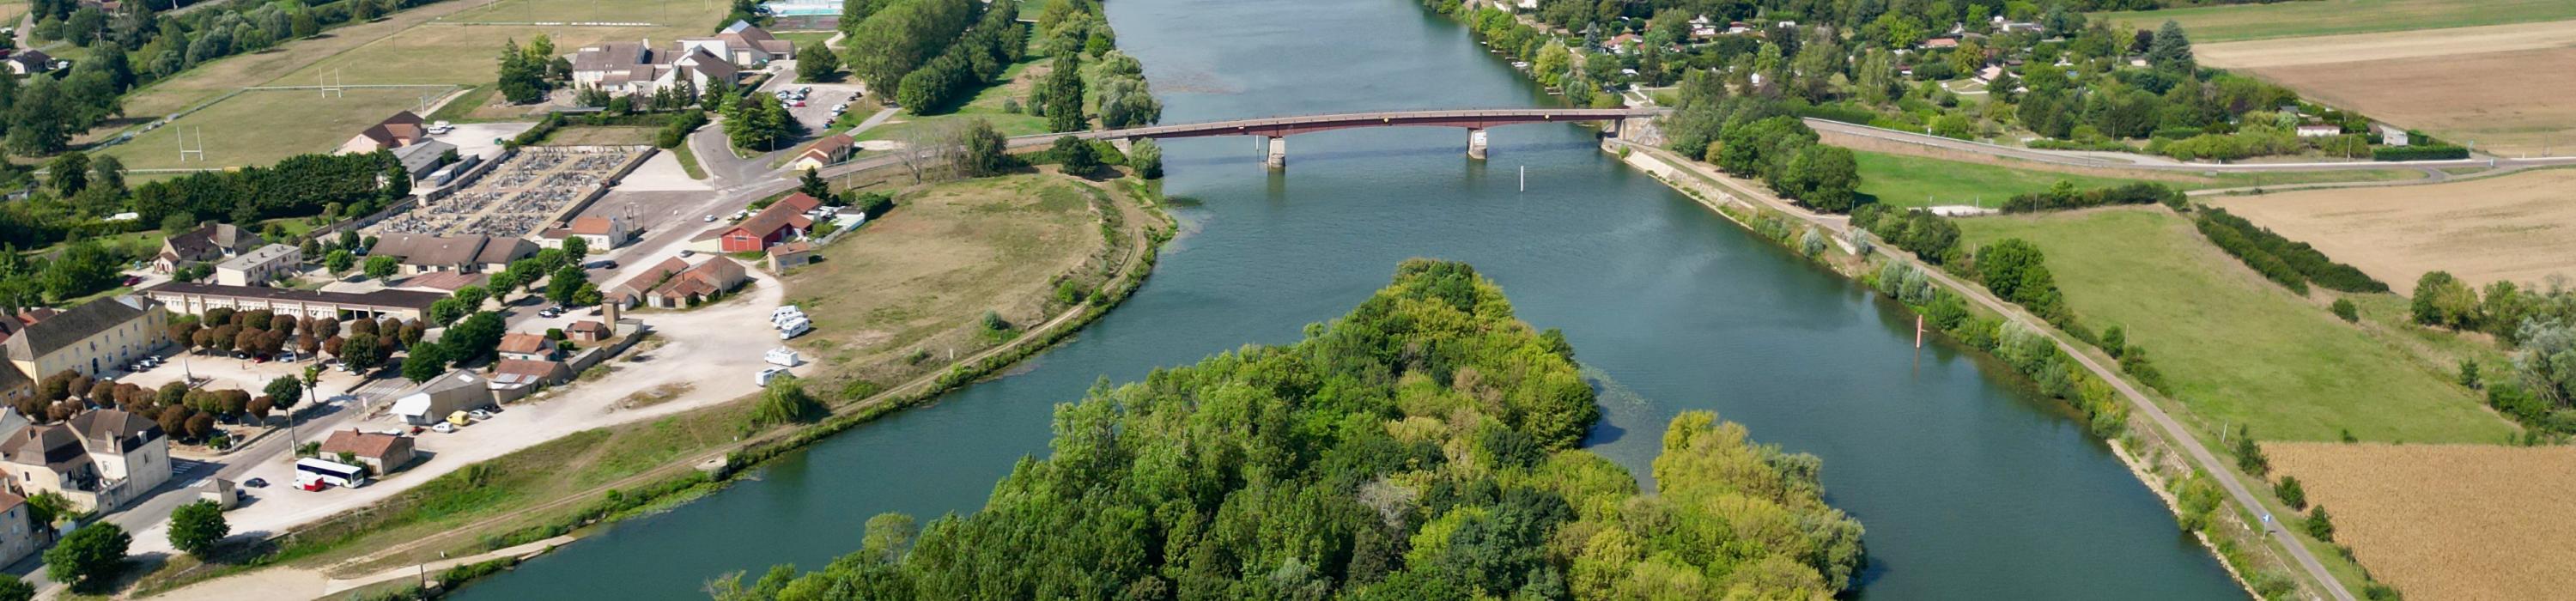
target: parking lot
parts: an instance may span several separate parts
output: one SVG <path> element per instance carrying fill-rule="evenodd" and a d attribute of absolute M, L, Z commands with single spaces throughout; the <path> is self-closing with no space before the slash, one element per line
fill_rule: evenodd
<path fill-rule="evenodd" d="M 834 106 L 852 102 L 861 92 L 863 87 L 856 83 L 809 83 L 781 84 L 779 91 L 808 90 L 803 102 L 806 106 L 799 107 L 788 101 L 788 111 L 808 132 L 819 134 L 828 129 L 835 116 L 832 112 Z M 874 111 L 876 106 L 863 104 L 849 106 L 848 110 L 865 113 Z"/>
<path fill-rule="evenodd" d="M 551 147 L 539 146 L 524 148 L 453 195 L 419 204 L 410 210 L 367 228 L 368 233 L 412 233 L 446 235 L 474 234 L 505 237 L 524 236 L 550 224 L 601 188 L 610 185 L 609 179 L 650 147 L 604 146 Z"/>

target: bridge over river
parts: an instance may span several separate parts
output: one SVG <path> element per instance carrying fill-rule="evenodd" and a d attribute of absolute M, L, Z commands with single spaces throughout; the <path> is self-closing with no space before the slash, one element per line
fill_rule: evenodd
<path fill-rule="evenodd" d="M 1223 136 L 1261 136 L 1268 140 L 1267 166 L 1284 169 L 1286 152 L 1285 136 L 1362 127 L 1453 127 L 1468 130 L 1468 156 L 1479 159 L 1486 158 L 1487 128 L 1517 124 L 1605 122 L 1608 134 L 1616 135 L 1625 119 L 1654 117 L 1671 111 L 1664 108 L 1504 108 L 1494 109 L 1423 110 L 1317 114 L 1160 125 L 1123 129 L 1026 135 L 1007 138 L 1007 147 L 1017 150 L 1045 146 L 1062 137 L 1125 142 L 1140 139 L 1164 139 Z M 824 169 L 821 175 L 835 177 L 893 164 L 901 157 L 883 156 L 843 162 Z"/>

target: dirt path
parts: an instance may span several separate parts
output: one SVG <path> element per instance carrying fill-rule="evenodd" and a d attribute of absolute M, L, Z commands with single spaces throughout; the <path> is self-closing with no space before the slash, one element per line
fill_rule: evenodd
<path fill-rule="evenodd" d="M 2240 509 L 2268 516 L 2267 510 L 2223 462 L 2162 407 L 2129 383 L 2120 373 L 2106 366 L 2018 307 L 1997 299 L 1982 287 L 1961 282 L 1935 266 L 1927 265 L 1904 253 L 1886 253 L 1891 257 L 1911 264 L 1936 281 L 1996 313 L 2022 323 L 2046 335 L 2067 355 L 2118 391 L 2138 413 L 2147 416 L 2167 439 L 2181 447 L 2196 466 L 2215 477 Z M 1682 160 L 1656 147 L 1628 145 L 1635 152 L 1646 153 L 1672 165 L 1679 165 L 1707 179 L 1717 181 L 1783 213 L 1838 232 L 1847 227 L 1848 219 L 1808 212 L 1721 173 L 1705 163 Z M 2278 547 L 2284 548 L 2311 580 L 2338 601 L 2356 601 L 2352 595 L 2295 536 L 2279 526 L 2277 520 L 2265 520 L 2263 525 Z"/>

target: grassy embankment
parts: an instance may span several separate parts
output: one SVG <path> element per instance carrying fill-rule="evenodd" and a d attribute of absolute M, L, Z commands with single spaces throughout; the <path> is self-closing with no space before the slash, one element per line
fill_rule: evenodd
<path fill-rule="evenodd" d="M 2576 4 L 2560 0 L 2330 0 L 2323 1 L 2211 6 L 2145 11 L 2094 13 L 2089 18 L 2103 19 L 2132 28 L 2151 29 L 2170 19 L 2183 25 L 2195 43 L 2461 27 L 2576 19 Z"/>
<path fill-rule="evenodd" d="M 2081 188 L 2105 187 L 2139 181 L 2154 181 L 2187 190 L 2265 186 L 2328 182 L 2393 181 L 2423 177 L 2420 171 L 2397 169 L 2263 173 L 2222 173 L 2212 176 L 2195 173 L 2067 169 L 2036 163 L 1997 159 L 1992 162 L 1958 161 L 1886 152 L 1854 151 L 1862 178 L 1859 191 L 1889 205 L 1909 207 L 1980 204 L 1992 208 L 2013 195 L 2044 191 L 2059 181 L 2069 181 Z"/>
<path fill-rule="evenodd" d="M 907 109 L 879 125 L 854 136 L 859 140 L 900 140 L 908 136 L 942 124 L 956 124 L 975 119 L 984 119 L 1006 137 L 1048 132 L 1046 118 L 1026 113 L 1026 109 L 1016 112 L 1003 110 L 1006 103 L 1025 103 L 1033 88 L 1049 70 L 1048 58 L 1032 55 L 1006 69 L 999 84 L 984 88 L 973 97 L 950 111 L 934 115 L 918 115 Z M 836 129 L 844 129 L 868 117 L 874 110 L 855 105 L 841 122 L 835 124 Z"/>
<path fill-rule="evenodd" d="M 882 314 L 843 323 L 821 322 L 816 333 L 799 340 L 825 365 L 808 389 L 835 408 L 837 416 L 820 427 L 748 428 L 748 399 L 643 422 L 585 431 L 441 476 L 388 502 L 301 529 L 269 554 L 181 575 L 164 573 L 146 581 L 143 591 L 161 590 L 231 572 L 280 563 L 363 572 L 437 557 L 440 552 L 477 552 L 557 535 L 594 523 L 668 506 L 716 489 L 722 482 L 689 466 L 758 443 L 764 457 L 897 409 L 990 373 L 1068 334 L 1140 284 L 1151 264 L 1152 246 L 1170 231 L 1147 187 L 1123 179 L 1106 186 L 1118 195 L 1049 174 L 928 185 L 904 192 L 895 211 L 857 234 L 871 240 L 828 246 L 823 263 L 793 271 L 787 278 L 791 299 L 831 304 L 811 291 L 868 291 L 870 298 L 903 309 L 909 342 L 858 329 L 881 323 Z M 865 269 L 875 252 L 932 237 L 960 259 L 907 270 Z M 978 352 L 1001 349 L 1013 337 L 989 335 L 980 317 L 988 309 L 1016 316 L 1015 333 L 1032 336 L 1002 355 L 979 357 Z M 1103 294 L 1082 305 L 1054 300 L 1058 280 L 1091 284 Z M 962 365 L 951 367 L 945 358 L 914 360 L 911 350 L 955 342 Z M 1049 315 L 1070 318 L 1045 334 L 1026 331 Z M 1013 310 L 1046 311 L 1019 317 Z M 750 463 L 738 460 L 728 474 Z"/>
<path fill-rule="evenodd" d="M 2158 206 L 1959 220 L 1964 242 L 1971 247 L 2004 238 L 2020 237 L 2038 244 L 2074 312 L 2096 327 L 2124 326 L 2131 342 L 2147 348 L 2170 382 L 2173 395 L 2204 430 L 2250 426 L 2256 437 L 2271 440 L 2338 440 L 2346 433 L 2363 440 L 2418 442 L 2503 442 L 2515 428 L 2482 407 L 2478 397 L 2451 382 L 2435 361 L 2410 352 L 2395 340 L 2338 320 L 2315 302 L 2264 280 L 2202 239 L 2187 220 Z"/>

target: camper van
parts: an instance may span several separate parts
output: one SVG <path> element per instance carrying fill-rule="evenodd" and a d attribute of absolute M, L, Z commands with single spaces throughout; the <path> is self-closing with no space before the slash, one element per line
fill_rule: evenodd
<path fill-rule="evenodd" d="M 770 316 L 770 320 L 774 327 L 784 328 L 787 323 L 794 321 L 802 320 L 806 317 L 796 305 L 788 305 L 774 309 Z"/>
<path fill-rule="evenodd" d="M 793 367 L 801 363 L 801 358 L 795 350 L 785 347 L 780 347 L 767 352 L 765 356 L 766 362 L 785 367 Z"/>
<path fill-rule="evenodd" d="M 781 331 L 780 336 L 781 340 L 791 339 L 811 330 L 810 321 L 802 317 L 798 317 L 779 326 Z"/>
<path fill-rule="evenodd" d="M 764 369 L 757 373 L 755 379 L 757 385 L 764 388 L 781 375 L 792 375 L 790 371 L 785 368 L 774 367 Z"/>

